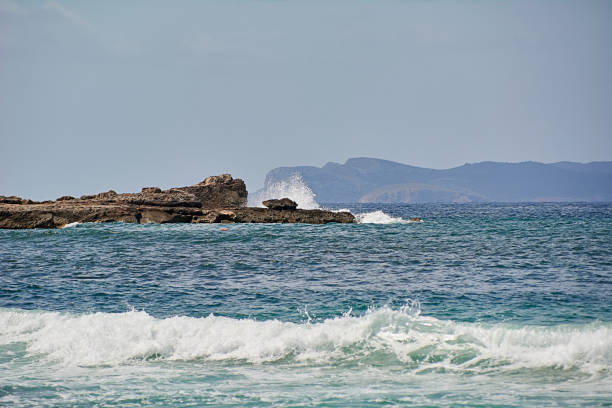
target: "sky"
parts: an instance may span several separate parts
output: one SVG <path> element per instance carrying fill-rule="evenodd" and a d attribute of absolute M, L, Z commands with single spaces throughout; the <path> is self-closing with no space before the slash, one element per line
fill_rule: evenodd
<path fill-rule="evenodd" d="M 284 1 L 280 0 L 156 1 L 0 1 L 0 194 L 50 200 L 67 194 L 76 196 L 104 191 L 133 192 L 145 186 L 171 187 L 194 184 L 211 175 L 229 172 L 245 181 L 251 193 L 262 186 L 266 172 L 278 166 L 321 165 L 363 155 L 431 168 L 447 168 L 480 161 L 612 161 L 612 1 L 514 0 L 497 1 L 369 0 Z"/>

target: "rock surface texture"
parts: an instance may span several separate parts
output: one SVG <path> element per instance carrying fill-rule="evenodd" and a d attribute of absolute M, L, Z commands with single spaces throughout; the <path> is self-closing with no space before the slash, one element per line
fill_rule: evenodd
<path fill-rule="evenodd" d="M 344 223 L 354 223 L 354 216 L 347 212 L 335 212 L 320 210 L 296 210 L 288 199 L 270 201 L 284 202 L 284 206 L 269 208 L 247 208 L 247 189 L 242 179 L 233 179 L 231 175 L 226 174 L 207 178 L 200 183 L 191 186 L 162 190 L 156 187 L 144 187 L 140 193 L 118 194 L 112 190 L 94 195 L 86 195 L 79 198 L 64 196 L 55 201 L 35 202 L 14 196 L 8 197 L 0 196 L 0 229 L 58 228 L 76 222 L 113 222 L 118 221 L 132 223 L 304 223 L 321 224 L 333 222 Z"/>
<path fill-rule="evenodd" d="M 262 204 L 266 207 L 273 210 L 297 210 L 297 203 L 289 198 L 283 198 L 281 199 L 274 199 L 263 201 Z"/>

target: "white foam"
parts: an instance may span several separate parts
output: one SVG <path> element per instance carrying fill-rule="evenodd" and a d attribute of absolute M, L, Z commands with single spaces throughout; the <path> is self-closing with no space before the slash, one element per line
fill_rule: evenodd
<path fill-rule="evenodd" d="M 574 368 L 591 373 L 609 370 L 612 363 L 612 323 L 598 323 L 570 326 L 515 326 L 503 324 L 489 325 L 446 321 L 420 315 L 419 307 L 394 310 L 384 306 L 357 317 L 347 313 L 337 317 L 317 322 L 292 323 L 275 320 L 261 321 L 213 316 L 202 318 L 183 317 L 155 318 L 142 311 L 112 314 L 100 313 L 78 315 L 5 309 L 0 309 L 0 345 L 24 341 L 30 355 L 39 355 L 53 363 L 70 366 L 117 365 L 154 358 L 170 360 L 244 360 L 255 364 L 280 360 L 325 362 L 336 359 L 361 359 L 381 353 L 391 356 L 415 370 L 443 367 L 448 370 L 484 371 L 550 367 L 565 369 Z"/>
<path fill-rule="evenodd" d="M 316 200 L 316 195 L 309 186 L 306 185 L 299 173 L 294 173 L 291 177 L 269 185 L 263 190 L 257 192 L 249 197 L 249 206 L 263 207 L 262 201 L 270 199 L 287 197 L 298 203 L 298 208 L 303 209 L 321 209 L 320 205 Z M 357 223 L 370 224 L 394 224 L 399 223 L 403 224 L 420 221 L 405 220 L 400 217 L 394 217 L 387 214 L 380 210 L 376 211 L 358 214 L 355 215 Z M 352 212 L 348 209 L 344 208 L 337 210 L 330 210 L 334 212 Z"/>
<path fill-rule="evenodd" d="M 342 208 L 340 209 L 327 209 L 330 211 L 337 213 L 342 212 L 346 212 L 351 213 L 351 210 L 347 208 Z"/>
<path fill-rule="evenodd" d="M 387 214 L 380 210 L 376 211 L 358 214 L 356 214 L 355 217 L 358 223 L 367 224 L 392 224 L 399 223 L 404 224 L 410 222 L 405 220 L 400 217 L 393 217 Z"/>
<path fill-rule="evenodd" d="M 67 228 L 74 227 L 82 223 L 79 222 L 72 222 L 67 224 L 60 228 Z"/>
<path fill-rule="evenodd" d="M 263 207 L 262 201 L 272 199 L 289 198 L 297 203 L 299 209 L 319 209 L 320 207 L 315 198 L 316 195 L 313 192 L 304 182 L 300 174 L 296 173 L 287 179 L 268 185 L 264 190 L 256 192 L 249 199 L 249 206 Z"/>

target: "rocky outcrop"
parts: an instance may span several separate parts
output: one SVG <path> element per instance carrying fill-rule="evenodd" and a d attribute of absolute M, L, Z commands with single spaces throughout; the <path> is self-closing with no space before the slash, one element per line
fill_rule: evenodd
<path fill-rule="evenodd" d="M 168 190 L 171 191 L 179 191 L 193 195 L 198 200 L 202 203 L 202 208 L 232 208 L 245 207 L 247 204 L 247 191 L 244 181 L 240 179 L 233 179 L 230 174 L 225 174 L 218 176 L 211 176 L 199 183 L 191 186 Z"/>
<path fill-rule="evenodd" d="M 297 207 L 297 203 L 289 198 L 284 198 L 280 199 L 274 199 L 263 201 L 262 204 L 266 207 L 273 210 L 295 210 Z"/>
<path fill-rule="evenodd" d="M 99 204 L 122 204 L 146 206 L 206 208 L 212 209 L 223 208 L 237 208 L 246 206 L 247 200 L 247 192 L 245 184 L 242 179 L 233 179 L 229 173 L 218 176 L 208 177 L 203 181 L 194 185 L 163 190 L 158 187 L 143 187 L 140 193 L 129 193 L 119 194 L 112 190 L 94 195 L 82 195 L 79 200 Z M 75 197 L 65 196 L 58 199 L 57 201 L 71 200 Z"/>
<path fill-rule="evenodd" d="M 56 201 L 64 201 L 73 200 L 76 198 L 72 196 L 63 196 L 58 198 L 57 197 Z"/>
<path fill-rule="evenodd" d="M 338 223 L 354 223 L 355 217 L 349 212 L 335 212 L 324 210 L 302 210 L 298 209 L 294 210 L 275 210 L 264 208 L 254 208 L 253 207 L 236 209 L 231 211 L 236 215 L 235 222 L 244 223 L 302 223 L 315 224 Z"/>
<path fill-rule="evenodd" d="M 79 198 L 64 196 L 56 200 L 38 203 L 13 196 L 9 197 L 0 196 L 0 228 L 11 229 L 46 228 L 57 228 L 75 222 L 113 222 L 117 221 L 132 223 L 305 223 L 320 224 L 333 222 L 344 223 L 354 222 L 354 216 L 347 212 L 335 212 L 320 210 L 296 210 L 290 199 L 275 200 L 285 204 L 274 208 L 246 208 L 247 195 L 246 186 L 242 180 L 233 178 L 228 173 L 220 176 L 209 177 L 202 182 L 192 186 L 162 190 L 156 187 L 145 187 L 138 193 L 119 194 L 112 190 L 94 195 L 86 195 Z"/>
<path fill-rule="evenodd" d="M 0 204 L 22 204 L 23 199 L 19 197 L 15 196 L 0 196 Z"/>
<path fill-rule="evenodd" d="M 0 204 L 0 229 L 59 228 L 74 222 L 115 222 L 140 223 L 296 223 L 324 224 L 329 223 L 354 223 L 354 216 L 347 212 L 334 212 L 322 210 L 274 210 L 263 208 L 210 209 L 182 206 L 166 207 L 116 203 L 88 203 L 81 200 L 71 200 L 67 201 L 36 204 Z"/>
<path fill-rule="evenodd" d="M 156 193 L 160 193 L 163 191 L 158 187 L 144 187 L 143 189 L 142 187 L 141 193 L 145 194 Z"/>

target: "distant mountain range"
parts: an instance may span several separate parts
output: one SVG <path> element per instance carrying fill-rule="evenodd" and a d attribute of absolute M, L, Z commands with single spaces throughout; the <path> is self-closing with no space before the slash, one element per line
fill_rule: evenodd
<path fill-rule="evenodd" d="M 304 183 L 316 194 L 317 201 L 324 203 L 376 202 L 383 203 L 466 202 L 508 202 L 571 201 L 612 201 L 612 161 L 587 163 L 563 162 L 547 164 L 536 162 L 506 163 L 496 162 L 483 162 L 442 170 L 423 168 L 375 158 L 351 158 L 343 164 L 331 162 L 322 167 L 304 166 L 275 168 L 267 174 L 264 189 L 299 174 Z"/>

